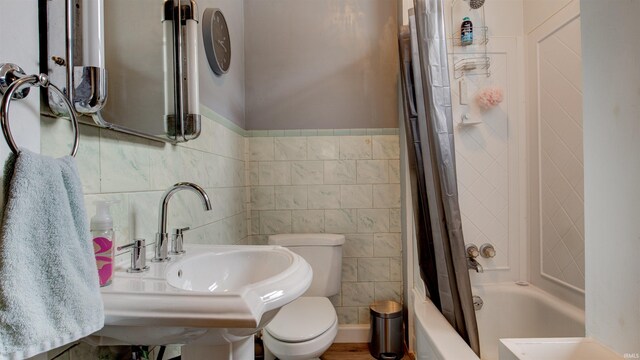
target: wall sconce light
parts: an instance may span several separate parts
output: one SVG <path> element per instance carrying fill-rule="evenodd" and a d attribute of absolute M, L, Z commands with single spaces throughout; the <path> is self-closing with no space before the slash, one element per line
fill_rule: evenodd
<path fill-rule="evenodd" d="M 197 138 L 201 132 L 201 121 L 199 107 L 199 86 L 197 29 L 198 25 L 198 9 L 195 0 L 166 0 L 164 4 L 163 21 L 164 41 L 172 41 L 174 46 L 165 46 L 165 72 L 169 74 L 173 73 L 175 77 L 165 76 L 165 96 L 173 95 L 175 102 L 175 110 L 165 109 L 165 129 L 169 137 L 181 139 L 177 141 L 186 141 Z M 165 104 L 171 104 L 171 101 L 165 101 Z M 173 63 L 173 70 L 169 69 Z M 169 50 L 173 48 L 173 53 Z"/>
<path fill-rule="evenodd" d="M 102 109 L 107 99 L 107 75 L 104 64 L 103 0 L 95 0 L 83 2 L 79 0 L 50 1 L 40 0 L 46 2 L 45 6 L 40 7 L 41 11 L 40 15 L 46 17 L 47 21 L 40 21 L 40 33 L 47 36 L 47 50 L 41 49 L 41 72 L 48 74 L 51 82 L 59 87 L 67 96 L 78 113 L 84 115 L 94 115 Z M 54 93 L 50 91 L 44 94 L 44 103 L 54 115 L 68 115 L 63 101 Z"/>

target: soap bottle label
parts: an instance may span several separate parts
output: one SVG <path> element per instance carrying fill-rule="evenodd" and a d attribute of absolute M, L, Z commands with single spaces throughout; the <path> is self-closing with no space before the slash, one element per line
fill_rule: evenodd
<path fill-rule="evenodd" d="M 93 239 L 95 257 L 99 276 L 99 282 L 101 287 L 106 286 L 111 284 L 113 272 L 113 254 L 114 250 L 113 245 L 113 241 L 104 236 L 98 236 Z"/>
<path fill-rule="evenodd" d="M 465 46 L 467 45 L 471 45 L 473 42 L 473 25 L 471 21 L 468 17 L 465 17 L 463 22 L 461 26 L 461 45 Z"/>

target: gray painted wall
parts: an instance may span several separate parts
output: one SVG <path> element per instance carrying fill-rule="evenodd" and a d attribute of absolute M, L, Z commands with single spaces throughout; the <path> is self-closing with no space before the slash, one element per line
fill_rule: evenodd
<path fill-rule="evenodd" d="M 244 0 L 245 33 L 246 129 L 267 129 L 366 128 L 389 128 L 398 126 L 397 101 L 397 6 L 394 0 Z"/>
<path fill-rule="evenodd" d="M 200 20 L 205 9 L 209 7 L 218 8 L 223 12 L 229 28 L 232 52 L 231 63 L 228 73 L 221 76 L 215 75 L 208 65 L 205 52 L 201 33 L 199 35 L 200 100 L 202 105 L 206 106 L 226 118 L 232 121 L 241 127 L 246 129 L 245 118 L 245 91 L 244 20 L 244 6 L 243 1 L 235 0 L 198 0 Z M 201 32 L 202 21 L 198 29 Z"/>

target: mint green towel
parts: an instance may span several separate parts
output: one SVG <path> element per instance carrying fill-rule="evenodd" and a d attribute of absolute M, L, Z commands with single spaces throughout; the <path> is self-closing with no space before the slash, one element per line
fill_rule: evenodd
<path fill-rule="evenodd" d="M 104 323 L 103 303 L 100 293 L 96 266 L 83 197 L 82 187 L 74 159 L 70 157 L 56 159 L 33 153 L 23 149 L 18 156 L 12 155 L 5 165 L 5 206 L 0 233 L 0 358 L 21 359 L 35 355 L 77 340 L 102 328 Z"/>

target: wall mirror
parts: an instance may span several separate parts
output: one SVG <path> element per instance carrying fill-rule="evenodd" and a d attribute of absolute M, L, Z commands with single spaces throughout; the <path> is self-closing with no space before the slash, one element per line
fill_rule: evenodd
<path fill-rule="evenodd" d="M 199 110 L 197 47 L 198 12 L 195 0 L 40 0 L 41 71 L 49 74 L 51 81 L 62 88 L 86 123 L 154 140 L 174 143 L 187 141 L 197 137 L 201 130 Z M 43 112 L 64 115 L 58 100 L 52 92 L 43 96 Z"/>

